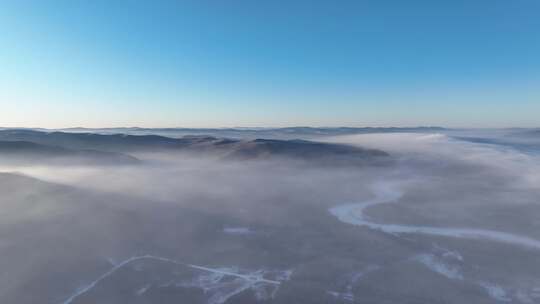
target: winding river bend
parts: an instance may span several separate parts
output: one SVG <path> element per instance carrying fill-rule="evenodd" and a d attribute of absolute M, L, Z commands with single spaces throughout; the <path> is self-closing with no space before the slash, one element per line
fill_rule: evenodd
<path fill-rule="evenodd" d="M 396 185 L 390 182 L 380 182 L 373 185 L 374 198 L 364 202 L 339 205 L 330 209 L 328 211 L 342 222 L 354 225 L 361 226 L 391 234 L 412 234 L 410 233 L 450 237 L 470 239 L 481 239 L 521 246 L 540 250 L 540 241 L 532 238 L 493 230 L 466 228 L 450 228 L 423 226 L 416 226 L 393 224 L 386 224 L 373 222 L 364 212 L 368 207 L 385 203 L 396 203 L 403 194 Z"/>

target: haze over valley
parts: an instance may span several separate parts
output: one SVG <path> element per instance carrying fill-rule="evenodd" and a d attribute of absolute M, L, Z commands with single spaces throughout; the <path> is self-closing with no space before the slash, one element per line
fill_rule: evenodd
<path fill-rule="evenodd" d="M 461 130 L 421 129 L 363 131 L 337 135 L 312 135 L 309 140 L 289 138 L 290 131 L 272 130 L 272 139 L 252 139 L 253 129 L 248 136 L 229 138 L 214 130 L 192 136 L 164 137 L 160 135 L 141 135 L 12 129 L 0 130 L 1 189 L 0 298 L 1 303 L 283 303 L 533 303 L 540 301 L 540 204 L 538 139 L 534 130 L 511 130 Z"/>

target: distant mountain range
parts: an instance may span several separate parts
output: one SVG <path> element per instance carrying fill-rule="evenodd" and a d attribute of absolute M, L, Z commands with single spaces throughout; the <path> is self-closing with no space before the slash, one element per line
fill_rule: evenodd
<path fill-rule="evenodd" d="M 58 146 L 73 149 L 92 149 L 106 151 L 120 152 L 138 150 L 170 149 L 181 148 L 193 145 L 218 140 L 214 137 L 190 136 L 184 137 L 180 139 L 154 135 L 142 135 L 110 134 L 82 133 L 52 132 L 48 132 L 29 130 L 2 130 L 0 133 L 0 140 L 9 141 L 25 141 L 47 145 Z"/>
<path fill-rule="evenodd" d="M 258 138 L 275 139 L 313 139 L 321 137 L 332 136 L 377 133 L 414 132 L 441 132 L 449 129 L 438 127 L 413 127 L 409 128 L 391 127 L 296 127 L 274 128 L 142 128 L 134 127 L 132 128 L 74 128 L 47 130 L 48 129 L 25 129 L 28 130 L 48 132 L 86 133 L 109 134 L 144 135 L 159 135 L 169 137 L 182 137 L 188 135 L 202 135 L 241 139 L 254 139 Z"/>
<path fill-rule="evenodd" d="M 187 136 L 176 138 L 154 135 L 101 134 L 89 133 L 47 132 L 24 129 L 0 130 L 0 155 L 7 159 L 37 161 L 65 158 L 77 161 L 81 163 L 118 164 L 135 164 L 137 160 L 128 153 L 147 152 L 192 152 L 209 154 L 213 153 L 221 157 L 232 160 L 248 160 L 277 158 L 287 158 L 306 161 L 315 161 L 326 164 L 348 163 L 352 164 L 385 158 L 389 155 L 381 150 L 365 149 L 346 145 L 300 140 L 257 139 L 253 140 L 220 138 L 210 136 Z"/>

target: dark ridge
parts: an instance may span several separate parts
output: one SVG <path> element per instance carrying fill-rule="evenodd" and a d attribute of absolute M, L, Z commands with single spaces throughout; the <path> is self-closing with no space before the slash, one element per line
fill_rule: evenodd
<path fill-rule="evenodd" d="M 387 158 L 389 154 L 383 151 L 371 149 L 365 149 L 348 145 L 317 142 L 302 140 L 284 140 L 262 139 L 255 139 L 257 140 L 242 142 L 237 144 L 233 152 L 228 155 L 228 158 L 242 160 L 265 159 L 276 157 L 286 158 L 309 161 L 316 161 L 327 164 L 349 163 L 353 164 L 359 162 L 363 163 L 377 159 Z"/>
<path fill-rule="evenodd" d="M 540 137 L 540 128 L 536 129 L 522 130 L 509 134 L 512 136 L 521 137 Z"/>

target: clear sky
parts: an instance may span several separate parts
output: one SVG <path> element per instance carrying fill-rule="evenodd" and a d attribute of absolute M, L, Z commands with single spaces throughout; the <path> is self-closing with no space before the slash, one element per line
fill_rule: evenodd
<path fill-rule="evenodd" d="M 457 127 L 477 127 L 540 126 L 540 0 L 403 0 L 309 1 L 305 0 L 125 1 L 98 0 L 84 1 L 0 0 L 0 126 L 21 127 L 112 127 L 116 126 L 179 127 L 283 126 L 301 125 L 324 126 L 397 126 L 434 125 Z"/>

